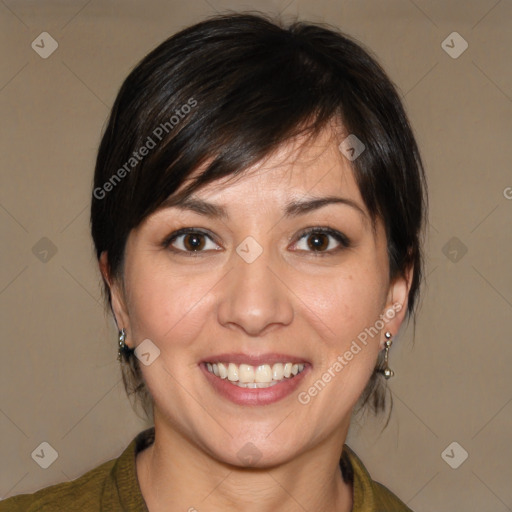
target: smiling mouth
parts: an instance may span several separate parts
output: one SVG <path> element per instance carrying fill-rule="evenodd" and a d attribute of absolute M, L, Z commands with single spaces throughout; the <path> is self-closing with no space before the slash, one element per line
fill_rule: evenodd
<path fill-rule="evenodd" d="M 266 364 L 255 366 L 247 364 L 242 364 L 238 365 L 234 363 L 220 362 L 212 363 L 207 361 L 206 366 L 208 371 L 220 379 L 227 380 L 232 384 L 244 388 L 265 388 L 270 387 L 293 378 L 304 370 L 306 363 L 292 363 L 290 362 L 276 363 L 272 365 Z"/>

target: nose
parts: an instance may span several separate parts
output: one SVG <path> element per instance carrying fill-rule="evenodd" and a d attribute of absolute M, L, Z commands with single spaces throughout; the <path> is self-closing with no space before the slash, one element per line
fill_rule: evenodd
<path fill-rule="evenodd" d="M 292 322 L 294 314 L 292 300 L 293 294 L 283 281 L 282 270 L 276 262 L 270 261 L 270 251 L 264 251 L 256 260 L 249 263 L 237 254 L 233 253 L 233 268 L 227 275 L 222 287 L 217 312 L 219 323 L 225 327 L 239 330 L 250 337 L 261 336 L 271 330 L 288 325 Z"/>

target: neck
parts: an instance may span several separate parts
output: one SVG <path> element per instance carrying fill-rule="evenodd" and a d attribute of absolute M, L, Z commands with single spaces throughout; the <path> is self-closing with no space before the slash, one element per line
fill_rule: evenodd
<path fill-rule="evenodd" d="M 150 512 L 171 512 L 178 511 L 199 512 L 206 509 L 212 512 L 238 512 L 242 507 L 245 512 L 294 512 L 306 510 L 321 510 L 327 512 L 349 512 L 352 508 L 352 486 L 343 481 L 338 461 L 346 435 L 345 431 L 343 438 L 330 439 L 288 462 L 268 468 L 243 468 L 219 461 L 172 429 L 164 428 L 158 429 L 155 422 L 155 443 L 138 454 L 136 461 L 138 477 L 143 496 Z"/>

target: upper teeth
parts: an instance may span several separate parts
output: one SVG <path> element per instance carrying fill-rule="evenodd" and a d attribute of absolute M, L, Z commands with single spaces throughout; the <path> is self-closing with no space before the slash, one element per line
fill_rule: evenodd
<path fill-rule="evenodd" d="M 273 381 L 280 381 L 291 376 L 294 376 L 303 371 L 305 364 L 303 363 L 298 364 L 288 363 L 276 363 L 271 366 L 267 364 L 260 365 L 256 367 L 246 364 L 237 365 L 233 363 L 225 363 L 219 362 L 217 363 L 207 363 L 207 367 L 208 371 L 223 379 L 227 379 L 232 382 L 249 383 L 270 383 Z"/>

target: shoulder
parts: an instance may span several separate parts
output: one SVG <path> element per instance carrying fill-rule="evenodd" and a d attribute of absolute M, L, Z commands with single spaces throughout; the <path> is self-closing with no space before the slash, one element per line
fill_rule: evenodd
<path fill-rule="evenodd" d="M 154 442 L 154 426 L 139 433 L 130 443 L 119 457 L 105 462 L 72 481 L 53 485 L 39 490 L 31 494 L 18 495 L 0 502 L 0 512 L 60 512 L 64 510 L 68 512 L 91 512 L 120 510 L 134 512 L 148 512 L 138 482 L 136 472 L 136 456 L 138 452 Z"/>
<path fill-rule="evenodd" d="M 375 492 L 376 501 L 378 506 L 378 510 L 397 512 L 412 512 L 412 510 L 408 507 L 395 495 L 388 489 L 383 485 L 379 483 L 374 481 L 373 484 Z"/>
<path fill-rule="evenodd" d="M 64 510 L 69 511 L 99 511 L 102 489 L 117 459 L 113 459 L 87 472 L 74 481 L 56 484 L 39 490 L 31 494 L 22 494 L 0 501 L 0 512 L 55 512 Z"/>
<path fill-rule="evenodd" d="M 383 485 L 373 480 L 364 465 L 354 452 L 346 445 L 344 445 L 342 457 L 350 467 L 352 473 L 353 491 L 353 512 L 413 512 L 399 498 Z"/>

